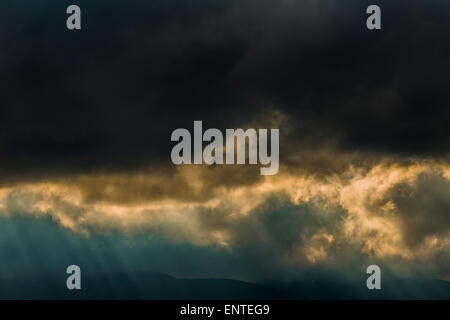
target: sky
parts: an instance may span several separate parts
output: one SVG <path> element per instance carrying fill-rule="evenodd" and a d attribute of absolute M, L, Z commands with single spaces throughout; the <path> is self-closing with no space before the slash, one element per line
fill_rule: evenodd
<path fill-rule="evenodd" d="M 450 70 L 450 4 L 444 0 L 379 1 L 295 0 L 185 0 L 75 1 L 82 9 L 82 30 L 66 30 L 66 7 L 74 2 L 41 0 L 0 2 L 0 230 L 0 278 L 14 286 L 14 279 L 42 277 L 44 283 L 51 273 L 64 277 L 67 264 L 79 264 L 85 272 L 104 274 L 116 271 L 134 278 L 144 272 L 158 272 L 180 278 L 223 278 L 259 283 L 310 278 L 359 279 L 370 264 L 378 264 L 384 272 L 399 277 L 450 280 L 450 141 L 448 97 Z M 261 176 L 257 165 L 175 165 L 170 161 L 172 131 L 180 127 L 192 131 L 195 119 L 203 121 L 203 128 L 280 128 L 280 171 L 274 176 Z M 377 3 L 382 9 L 382 30 L 371 31 L 366 28 L 366 7 Z"/>

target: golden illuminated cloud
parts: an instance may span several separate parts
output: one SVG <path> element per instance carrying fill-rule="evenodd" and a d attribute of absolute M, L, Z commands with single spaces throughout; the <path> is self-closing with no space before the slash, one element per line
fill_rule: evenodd
<path fill-rule="evenodd" d="M 353 165 L 331 174 L 315 174 L 300 172 L 284 167 L 279 175 L 267 177 L 245 178 L 254 174 L 250 166 L 221 168 L 201 166 L 179 167 L 173 172 L 140 172 L 125 174 L 77 176 L 7 186 L 0 189 L 0 213 L 6 216 L 31 215 L 37 218 L 49 216 L 64 227 L 80 233 L 117 231 L 130 235 L 142 232 L 157 233 L 175 242 L 186 242 L 200 246 L 214 246 L 231 252 L 243 241 L 249 241 L 244 229 L 267 218 L 263 212 L 276 212 L 263 234 L 253 234 L 263 245 L 267 239 L 274 239 L 284 253 L 284 259 L 292 263 L 298 262 L 312 264 L 324 262 L 343 247 L 352 245 L 360 248 L 361 253 L 375 258 L 430 259 L 440 252 L 448 251 L 450 244 L 450 220 L 447 210 L 450 205 L 450 167 L 448 163 L 425 160 L 397 161 L 386 159 L 370 167 Z M 280 201 L 295 209 L 288 216 L 294 223 L 299 220 L 298 230 L 271 229 L 270 224 L 275 225 L 287 217 L 280 206 Z M 305 208 L 313 208 L 305 221 Z"/>

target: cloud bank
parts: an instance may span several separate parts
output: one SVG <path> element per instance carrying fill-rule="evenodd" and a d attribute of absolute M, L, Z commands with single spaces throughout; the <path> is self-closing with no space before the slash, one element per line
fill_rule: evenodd
<path fill-rule="evenodd" d="M 383 10 L 383 30 L 370 33 L 364 26 L 365 10 L 371 1 L 352 2 L 331 0 L 287 1 L 264 0 L 196 1 L 177 0 L 159 1 L 77 1 L 83 12 L 83 31 L 72 33 L 64 29 L 68 1 L 13 2 L 0 4 L 0 85 L 3 89 L 0 108 L 0 211 L 3 224 L 25 221 L 52 221 L 61 231 L 88 239 L 80 245 L 87 253 L 102 236 L 112 234 L 120 240 L 107 248 L 109 253 L 134 247 L 140 241 L 148 241 L 150 256 L 163 261 L 154 268 L 185 276 L 208 276 L 250 279 L 294 278 L 325 269 L 344 276 L 362 272 L 373 262 L 400 274 L 417 274 L 450 280 L 450 187 L 448 81 L 450 76 L 449 1 L 378 1 Z M 170 133 L 177 128 L 190 128 L 194 120 L 201 120 L 208 128 L 280 128 L 280 172 L 275 177 L 261 177 L 256 166 L 174 167 L 170 160 Z M 27 232 L 23 228 L 16 240 L 9 232 L 1 255 L 14 266 L 14 252 Z M 155 246 L 151 240 L 136 240 L 146 236 L 159 238 Z M 139 262 L 129 268 L 147 268 L 143 260 Z M 31 255 L 30 261 L 20 260 L 22 265 L 40 260 Z"/>

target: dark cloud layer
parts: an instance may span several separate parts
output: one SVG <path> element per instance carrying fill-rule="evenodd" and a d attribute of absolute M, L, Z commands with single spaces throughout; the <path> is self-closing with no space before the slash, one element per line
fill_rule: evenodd
<path fill-rule="evenodd" d="M 0 172 L 11 179 L 74 172 L 89 172 L 101 170 L 127 170 L 145 166 L 161 167 L 169 164 L 170 132 L 177 127 L 191 127 L 194 119 L 204 120 L 206 126 L 224 128 L 242 125 L 276 109 L 286 115 L 291 124 L 289 133 L 281 139 L 282 158 L 287 159 L 298 148 L 333 144 L 340 149 L 404 155 L 445 155 L 448 151 L 449 132 L 446 122 L 449 117 L 447 91 L 450 76 L 448 2 L 412 0 L 406 4 L 379 1 L 383 11 L 383 31 L 369 32 L 365 27 L 365 10 L 369 1 L 350 2 L 325 0 L 309 1 L 135 1 L 117 1 L 79 1 L 83 14 L 83 31 L 69 33 L 65 27 L 67 1 L 16 2 L 0 4 L 1 25 L 0 44 L 4 49 L 0 57 L 2 98 L 0 113 Z"/>

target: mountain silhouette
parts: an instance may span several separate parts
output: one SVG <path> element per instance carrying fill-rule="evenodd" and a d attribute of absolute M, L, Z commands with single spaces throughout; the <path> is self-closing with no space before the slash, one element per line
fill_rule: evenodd
<path fill-rule="evenodd" d="M 0 279 L 0 299 L 156 299 L 160 300 L 171 299 L 181 300 L 220 299 L 232 300 L 253 299 L 356 299 L 450 299 L 450 282 L 440 280 L 391 278 L 383 279 L 381 290 L 368 290 L 364 281 L 328 281 L 324 280 L 294 281 L 287 283 L 278 283 L 260 284 L 228 279 L 190 279 L 176 278 L 162 273 L 152 272 L 144 272 L 131 274 L 118 273 L 82 275 L 82 290 L 68 290 L 66 286 L 66 274 L 35 277 L 30 276 L 13 279 Z"/>

